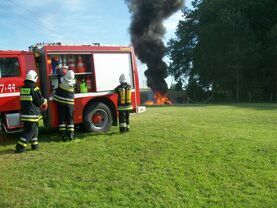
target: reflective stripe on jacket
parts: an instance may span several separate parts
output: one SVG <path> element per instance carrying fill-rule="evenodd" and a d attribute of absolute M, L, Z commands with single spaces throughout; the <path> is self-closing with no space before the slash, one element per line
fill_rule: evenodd
<path fill-rule="evenodd" d="M 73 99 L 69 98 L 64 98 L 66 97 L 58 96 L 56 93 L 54 96 L 54 100 L 60 103 L 72 105 L 74 105 L 74 97 Z"/>
<path fill-rule="evenodd" d="M 21 121 L 37 122 L 42 118 L 42 116 L 40 115 L 27 115 L 21 114 Z"/>
<path fill-rule="evenodd" d="M 57 89 L 54 95 L 54 100 L 59 103 L 61 104 L 68 105 L 74 105 L 74 86 L 67 86 L 62 84 L 60 80 L 61 77 L 59 77 L 59 84 Z"/>
<path fill-rule="evenodd" d="M 41 94 L 40 89 L 36 87 L 34 82 L 27 80 L 25 80 L 23 85 L 20 90 L 20 94 L 21 114 L 21 121 L 37 122 L 42 118 L 40 114 L 40 110 L 39 106 L 41 106 L 45 101 L 45 100 Z"/>

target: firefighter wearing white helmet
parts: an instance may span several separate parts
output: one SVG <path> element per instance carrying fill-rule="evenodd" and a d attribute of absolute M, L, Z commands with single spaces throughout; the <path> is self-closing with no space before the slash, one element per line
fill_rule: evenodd
<path fill-rule="evenodd" d="M 119 78 L 119 82 L 122 83 L 126 82 L 126 79 L 124 74 L 121 74 Z"/>
<path fill-rule="evenodd" d="M 30 140 L 31 142 L 31 149 L 34 150 L 38 149 L 38 122 L 42 117 L 40 108 L 45 111 L 47 108 L 47 100 L 42 96 L 39 88 L 35 84 L 37 81 L 38 77 L 37 73 L 33 70 L 29 70 L 26 75 L 26 78 L 23 85 L 20 90 L 21 117 L 21 121 L 23 122 L 24 132 L 22 136 L 19 139 L 15 148 L 15 153 L 20 153 L 24 152 L 25 148 Z"/>
<path fill-rule="evenodd" d="M 121 133 L 128 132 L 129 130 L 129 126 L 130 122 L 129 119 L 130 111 L 134 110 L 131 102 L 131 87 L 126 81 L 125 75 L 123 74 L 121 74 L 119 78 L 120 85 L 115 88 L 115 91 L 118 95 L 118 106 L 117 106 L 119 113 L 119 130 Z"/>
<path fill-rule="evenodd" d="M 75 80 L 75 75 L 73 71 L 72 70 L 68 70 L 68 66 L 62 66 L 60 71 L 57 71 L 58 78 L 59 80 L 59 84 L 57 89 L 54 95 L 54 99 L 57 103 L 58 107 L 59 123 L 59 130 L 63 141 L 72 140 L 74 139 L 74 122 L 73 118 L 74 106 L 74 90 L 76 81 Z"/>
<path fill-rule="evenodd" d="M 34 82 L 35 84 L 37 81 L 38 77 L 37 73 L 33 70 L 29 70 L 26 75 L 26 80 L 29 80 Z"/>

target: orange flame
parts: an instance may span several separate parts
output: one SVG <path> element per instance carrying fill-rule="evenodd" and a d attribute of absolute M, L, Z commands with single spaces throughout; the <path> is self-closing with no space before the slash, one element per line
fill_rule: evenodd
<path fill-rule="evenodd" d="M 155 92 L 154 96 L 155 102 L 150 100 L 149 100 L 146 102 L 144 103 L 147 105 L 154 105 L 152 104 L 159 105 L 166 105 L 164 104 L 172 105 L 172 103 L 167 96 L 167 94 L 164 94 L 163 96 L 163 94 L 159 92 Z"/>
<path fill-rule="evenodd" d="M 155 103 L 153 101 L 149 100 L 145 102 L 145 105 L 153 105 Z"/>

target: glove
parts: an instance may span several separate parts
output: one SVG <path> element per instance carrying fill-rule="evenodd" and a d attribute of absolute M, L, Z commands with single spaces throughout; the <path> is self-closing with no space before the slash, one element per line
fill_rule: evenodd
<path fill-rule="evenodd" d="M 45 100 L 45 101 L 41 106 L 41 110 L 43 111 L 47 110 L 48 106 L 47 100 Z"/>
<path fill-rule="evenodd" d="M 46 104 L 41 105 L 41 110 L 43 111 L 47 110 L 48 106 L 47 102 Z"/>

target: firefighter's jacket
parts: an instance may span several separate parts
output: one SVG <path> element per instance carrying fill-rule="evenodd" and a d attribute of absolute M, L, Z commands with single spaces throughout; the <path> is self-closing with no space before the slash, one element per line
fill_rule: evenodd
<path fill-rule="evenodd" d="M 23 85 L 20 90 L 20 94 L 21 112 L 21 121 L 26 122 L 26 121 L 31 122 L 37 122 L 42 118 L 40 109 L 39 107 L 46 102 L 46 101 L 41 94 L 39 87 L 36 87 L 35 83 L 31 81 L 27 80 L 25 80 Z"/>
<path fill-rule="evenodd" d="M 118 95 L 118 110 L 121 111 L 129 111 L 133 109 L 132 103 L 131 100 L 131 86 L 125 82 L 115 88 L 115 91 Z"/>
<path fill-rule="evenodd" d="M 69 105 L 74 105 L 74 86 L 70 85 L 66 84 L 68 83 L 62 83 L 61 81 L 61 77 L 63 76 L 58 75 L 59 82 L 58 87 L 55 92 L 54 96 L 54 100 L 60 104 Z"/>

